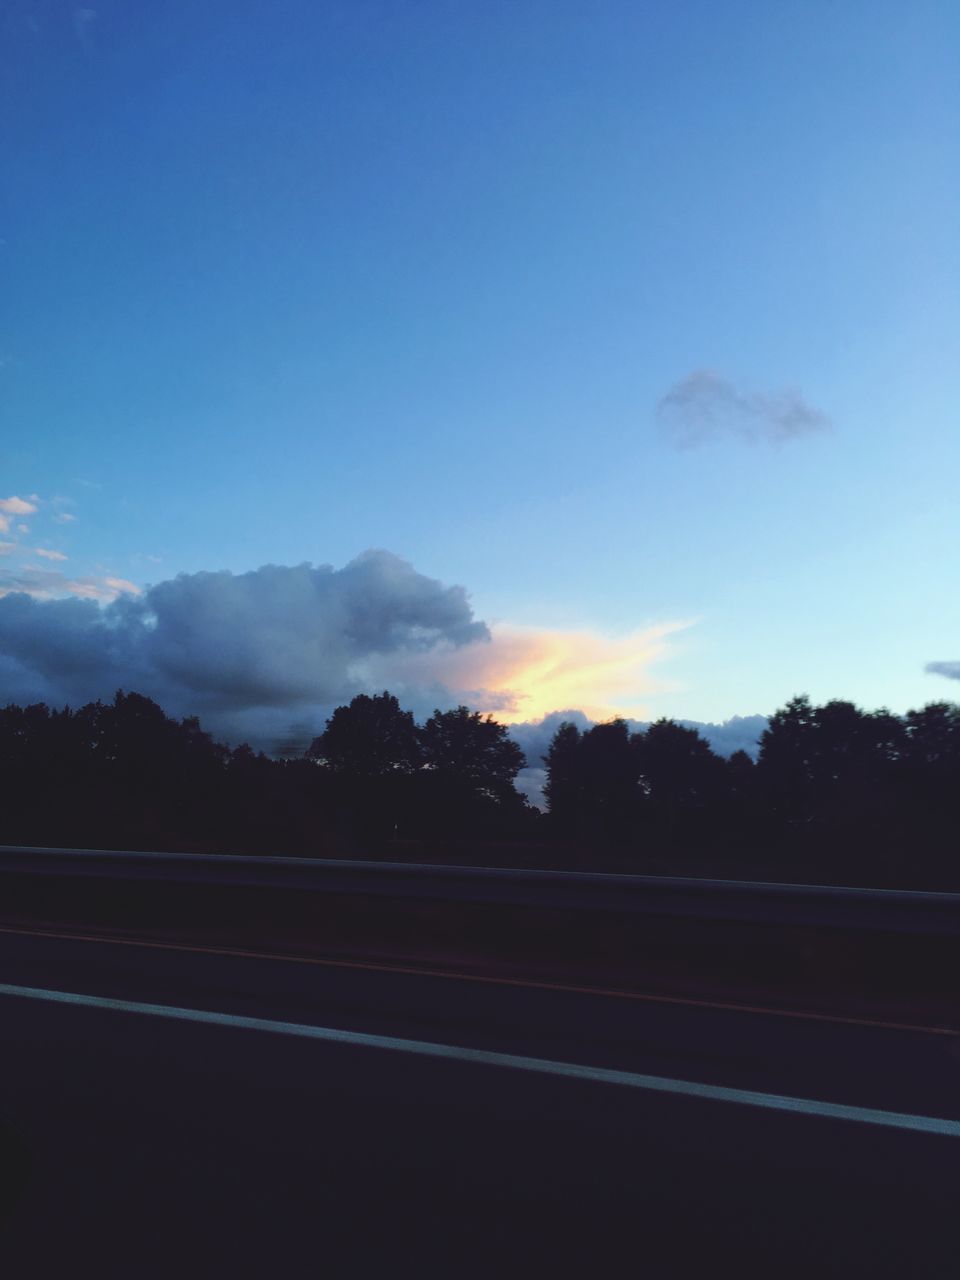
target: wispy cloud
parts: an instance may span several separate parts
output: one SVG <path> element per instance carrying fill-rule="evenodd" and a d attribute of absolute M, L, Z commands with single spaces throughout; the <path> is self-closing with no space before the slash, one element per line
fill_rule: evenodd
<path fill-rule="evenodd" d="M 4 541 L 0 543 L 0 556 L 10 555 L 18 549 L 18 543 Z"/>
<path fill-rule="evenodd" d="M 74 522 L 79 518 L 76 515 L 69 512 L 60 512 L 53 517 L 55 523 L 62 524 L 66 524 Z"/>
<path fill-rule="evenodd" d="M 951 679 L 960 680 L 960 660 L 955 661 L 935 661 L 927 663 L 925 669 L 927 673 L 940 675 Z"/>
<path fill-rule="evenodd" d="M 501 721 L 535 720 L 561 707 L 577 706 L 597 720 L 616 714 L 642 715 L 644 695 L 660 690 L 649 668 L 664 653 L 666 638 L 690 624 L 686 622 L 669 622 L 615 638 L 590 630 L 543 629 L 493 624 L 488 643 L 407 655 L 386 665 L 374 660 L 366 668 L 374 686 L 389 678 L 398 689 L 424 687 L 433 680 L 458 693 L 465 702 Z"/>
<path fill-rule="evenodd" d="M 831 423 L 826 414 L 810 405 L 798 389 L 786 389 L 769 393 L 742 390 L 716 371 L 701 369 L 693 372 L 673 386 L 662 398 L 657 407 L 657 417 L 677 448 L 692 448 L 718 437 L 730 435 L 750 442 L 763 441 L 781 443 L 830 427 Z"/>
<path fill-rule="evenodd" d="M 54 602 L 70 596 L 109 604 L 123 594 L 137 594 L 140 590 L 137 586 L 122 579 L 109 577 L 87 576 L 72 578 L 60 571 L 44 569 L 38 566 L 28 565 L 13 571 L 0 571 L 0 598 L 16 595 L 25 595 L 35 600 Z"/>
<path fill-rule="evenodd" d="M 64 553 L 54 549 L 36 547 L 33 550 L 36 555 L 48 560 L 62 562 L 69 558 Z"/>

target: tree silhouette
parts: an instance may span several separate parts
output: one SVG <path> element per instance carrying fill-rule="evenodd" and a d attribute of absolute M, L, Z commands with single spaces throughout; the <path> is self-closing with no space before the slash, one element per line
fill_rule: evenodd
<path fill-rule="evenodd" d="M 490 837 L 522 821 L 527 807 L 526 802 L 513 787 L 514 779 L 526 761 L 521 748 L 509 738 L 505 727 L 491 718 L 460 706 L 450 711 L 435 711 L 420 730 L 420 738 L 424 770 L 419 779 L 418 814 L 421 829 L 432 833 L 470 837 Z"/>
<path fill-rule="evenodd" d="M 565 721 L 560 724 L 552 739 L 544 759 L 547 777 L 544 787 L 544 795 L 555 829 L 571 836 L 579 831 L 583 805 L 583 792 L 584 782 L 580 765 L 580 731 L 574 723 Z"/>
<path fill-rule="evenodd" d="M 671 842 L 679 836 L 689 839 L 704 836 L 709 821 L 717 823 L 728 789 L 728 772 L 720 759 L 696 730 L 684 727 L 669 719 L 659 719 L 644 732 L 633 736 L 631 743 L 636 758 L 639 788 L 642 794 L 648 823 L 661 839 Z"/>
<path fill-rule="evenodd" d="M 570 847 L 562 855 L 622 868 L 625 860 L 668 853 L 674 863 L 702 873 L 707 856 L 730 860 L 746 847 L 752 856 L 751 875 L 831 878 L 838 882 L 960 889 L 960 861 L 954 853 L 960 779 L 960 706 L 940 702 L 897 716 L 883 710 L 868 712 L 842 699 L 815 706 L 808 697 L 795 697 L 771 717 L 756 764 L 742 751 L 723 762 L 695 731 L 664 719 L 633 735 L 621 719 L 580 732 L 573 724 L 561 724 L 544 758 L 549 819 L 543 824 L 513 786 L 524 757 L 504 726 L 463 706 L 434 714 L 421 729 L 390 693 L 359 696 L 336 710 L 304 759 L 272 759 L 243 745 L 230 749 L 212 739 L 194 716 L 177 722 L 140 693 L 119 691 L 112 701 L 50 711 L 44 704 L 0 708 L 0 843 L 234 852 L 373 853 L 400 838 L 423 842 L 418 848 L 453 848 L 456 841 L 535 840 L 542 828 Z"/>
<path fill-rule="evenodd" d="M 587 842 L 622 841 L 627 838 L 635 822 L 640 793 L 638 788 L 636 759 L 630 743 L 629 729 L 623 719 L 595 725 L 581 734 L 571 723 L 563 723 L 554 735 L 545 758 L 547 774 L 545 789 L 554 831 L 561 839 Z"/>
<path fill-rule="evenodd" d="M 419 738 L 413 714 L 402 710 L 396 697 L 385 691 L 379 695 L 356 695 L 348 705 L 336 708 L 319 737 L 312 743 L 307 755 L 321 762 L 338 785 L 332 801 L 339 838 L 354 847 L 400 834 L 406 828 L 413 801 L 411 779 L 421 763 Z"/>
<path fill-rule="evenodd" d="M 509 738 L 505 726 L 462 705 L 455 709 L 443 712 L 437 709 L 419 732 L 424 767 L 448 778 L 456 778 L 471 789 L 475 794 L 502 801 L 512 789 L 515 776 L 526 763 L 522 749 Z"/>
<path fill-rule="evenodd" d="M 402 710 L 396 697 L 385 691 L 379 695 L 370 696 L 363 694 L 355 696 L 349 705 L 336 708 L 326 725 L 324 732 L 312 742 L 307 754 L 321 761 L 335 774 L 366 780 L 396 774 L 409 774 L 419 767 L 420 761 L 419 737 L 412 713 Z"/>

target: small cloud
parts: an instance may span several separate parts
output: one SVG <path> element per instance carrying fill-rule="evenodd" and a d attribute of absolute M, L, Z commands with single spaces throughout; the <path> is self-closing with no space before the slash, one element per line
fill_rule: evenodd
<path fill-rule="evenodd" d="M 45 559 L 52 561 L 65 561 L 69 558 L 65 554 L 57 550 L 37 547 L 33 549 L 35 554 Z"/>
<path fill-rule="evenodd" d="M 36 495 L 30 495 L 33 500 L 29 501 L 16 496 L 12 496 L 0 499 L 0 512 L 9 515 L 30 515 L 36 513 L 38 508 L 36 504 L 39 500 Z"/>
<path fill-rule="evenodd" d="M 663 396 L 657 407 L 657 418 L 678 448 L 692 448 L 723 435 L 733 435 L 752 442 L 760 440 L 780 443 L 830 427 L 830 420 L 824 413 L 810 405 L 797 389 L 786 389 L 770 393 L 743 391 L 714 370 L 701 369 L 693 372 L 676 384 Z"/>
<path fill-rule="evenodd" d="M 18 531 L 25 534 L 29 532 L 29 527 L 26 523 L 20 522 L 17 526 Z"/>
<path fill-rule="evenodd" d="M 39 500 L 36 494 L 31 494 L 30 498 L 19 498 L 14 494 L 10 498 L 0 498 L 0 534 L 8 534 L 13 523 L 13 516 L 31 516 L 35 514 Z M 22 525 L 17 526 L 21 533 L 27 532 L 27 525 Z"/>
<path fill-rule="evenodd" d="M 17 549 L 17 544 L 14 542 L 0 542 L 0 555 L 9 555 Z"/>
<path fill-rule="evenodd" d="M 128 593 L 136 595 L 140 595 L 140 588 L 135 584 L 127 580 L 117 577 L 107 576 L 103 581 L 107 588 L 115 593 Z"/>
<path fill-rule="evenodd" d="M 53 517 L 55 523 L 64 524 L 75 522 L 78 517 L 72 513 L 66 512 L 60 512 Z"/>
<path fill-rule="evenodd" d="M 950 679 L 960 680 L 960 660 L 956 661 L 935 661 L 927 663 L 925 669 L 927 673 L 940 675 Z"/>

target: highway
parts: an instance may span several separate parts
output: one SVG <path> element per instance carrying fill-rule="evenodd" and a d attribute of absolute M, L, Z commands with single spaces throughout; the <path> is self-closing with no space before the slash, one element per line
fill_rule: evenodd
<path fill-rule="evenodd" d="M 698 1274 L 948 1277 L 957 1273 L 956 1205 L 960 1202 L 960 1041 L 955 1028 L 885 1025 L 719 1008 L 704 1004 L 393 971 L 389 968 L 39 936 L 9 925 L 0 935 L 0 1016 L 3 1026 L 0 1107 L 0 1188 L 5 1188 L 4 1271 L 11 1276 L 486 1276 Z"/>

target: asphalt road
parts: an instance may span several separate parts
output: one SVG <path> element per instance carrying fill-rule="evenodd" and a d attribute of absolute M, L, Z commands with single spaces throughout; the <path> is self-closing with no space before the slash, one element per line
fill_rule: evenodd
<path fill-rule="evenodd" d="M 777 1275 L 954 1277 L 960 1265 L 960 1039 L 955 1035 L 366 969 L 4 933 L 0 937 L 0 1190 L 7 1200 L 0 1255 L 9 1276 L 464 1276 Z M 45 990 L 128 1002 L 114 1009 L 38 998 Z M 157 1016 L 142 1005 L 182 1008 L 234 1020 L 234 1024 Z M 904 1127 L 916 1115 L 949 1122 L 940 1133 Z M 629 1075 L 599 1079 L 561 1073 L 572 1066 Z M 339 1030 L 346 1040 L 317 1039 L 295 1028 Z M 707 1087 L 700 1097 L 674 1091 L 691 1082 Z M 747 1104 L 742 1091 L 759 1091 L 765 1105 Z M 269 1027 L 236 1024 L 243 1019 L 269 1020 Z"/>

